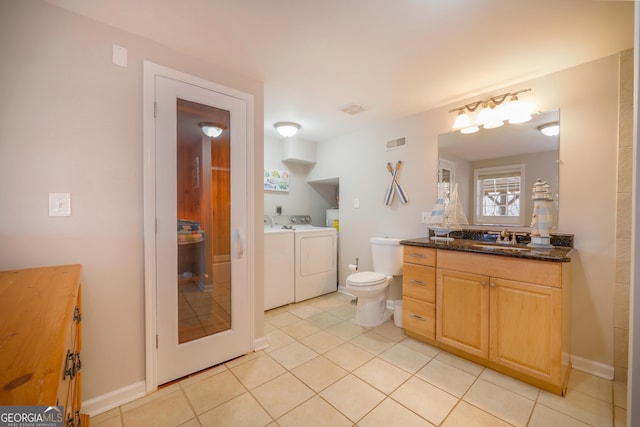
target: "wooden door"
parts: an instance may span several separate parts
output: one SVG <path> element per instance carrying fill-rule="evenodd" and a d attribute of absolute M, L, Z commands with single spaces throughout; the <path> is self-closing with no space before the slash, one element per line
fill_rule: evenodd
<path fill-rule="evenodd" d="M 510 368 L 559 385 L 561 375 L 561 339 L 561 289 L 509 280 L 492 278 L 491 283 L 490 310 L 490 360 Z"/>
<path fill-rule="evenodd" d="M 437 273 L 436 300 L 436 340 L 445 344 L 482 358 L 488 358 L 489 322 L 489 276 L 465 273 L 438 268 Z"/>

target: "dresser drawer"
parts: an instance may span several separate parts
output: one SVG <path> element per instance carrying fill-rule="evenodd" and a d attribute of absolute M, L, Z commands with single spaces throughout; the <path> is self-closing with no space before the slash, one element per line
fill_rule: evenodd
<path fill-rule="evenodd" d="M 418 264 L 422 265 L 436 267 L 436 249 L 404 245 L 404 253 L 403 260 L 405 263 L 409 263 Z"/>
<path fill-rule="evenodd" d="M 429 339 L 435 340 L 435 304 L 428 303 L 408 297 L 403 297 L 403 317 L 402 315 L 403 327 L 405 330 Z"/>
<path fill-rule="evenodd" d="M 435 304 L 436 276 L 436 269 L 433 267 L 429 267 L 415 264 L 405 263 L 403 269 L 403 278 L 402 291 L 403 295 Z"/>

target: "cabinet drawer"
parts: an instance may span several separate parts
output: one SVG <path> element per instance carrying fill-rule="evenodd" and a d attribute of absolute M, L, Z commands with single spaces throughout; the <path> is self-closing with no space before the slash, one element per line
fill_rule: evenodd
<path fill-rule="evenodd" d="M 404 295 L 417 299 L 432 303 L 435 303 L 436 275 L 436 271 L 434 267 L 430 267 L 406 263 L 403 270 L 403 286 L 402 291 Z"/>
<path fill-rule="evenodd" d="M 403 261 L 406 263 L 410 263 L 423 265 L 435 267 L 436 263 L 436 249 L 404 245 L 404 252 Z"/>
<path fill-rule="evenodd" d="M 403 324 L 403 328 L 406 330 L 433 340 L 435 339 L 435 304 L 428 303 L 410 298 L 411 297 L 403 297 L 403 314 L 402 318 Z"/>

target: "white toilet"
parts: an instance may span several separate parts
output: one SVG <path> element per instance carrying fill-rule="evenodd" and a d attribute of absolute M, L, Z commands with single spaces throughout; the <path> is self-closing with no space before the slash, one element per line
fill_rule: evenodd
<path fill-rule="evenodd" d="M 374 272 L 357 272 L 347 277 L 345 289 L 357 297 L 356 318 L 356 324 L 365 327 L 376 327 L 391 318 L 392 310 L 386 310 L 386 303 L 389 291 L 388 287 L 392 277 L 402 275 L 403 255 L 402 247 L 399 242 L 403 239 L 397 238 L 381 238 L 375 237 L 370 239 Z"/>

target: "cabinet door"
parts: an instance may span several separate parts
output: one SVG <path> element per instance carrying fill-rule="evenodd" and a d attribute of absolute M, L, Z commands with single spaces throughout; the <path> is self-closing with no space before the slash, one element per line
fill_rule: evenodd
<path fill-rule="evenodd" d="M 512 369 L 519 371 L 558 385 L 561 377 L 561 289 L 514 281 L 491 278 L 490 317 L 491 330 L 490 334 L 490 359 Z"/>
<path fill-rule="evenodd" d="M 443 269 L 438 269 L 437 274 L 436 301 L 436 340 L 445 344 L 482 358 L 488 358 L 489 322 L 489 276 L 465 273 Z"/>

